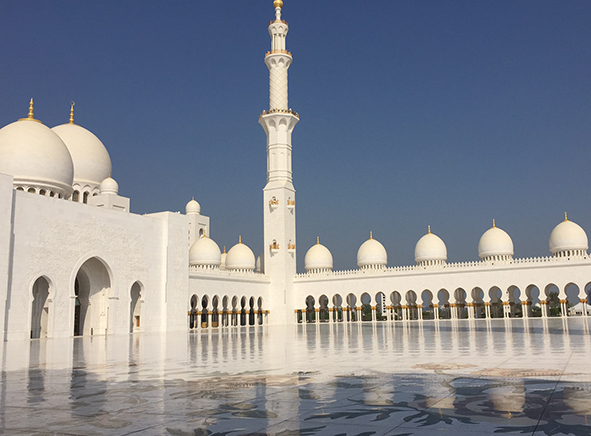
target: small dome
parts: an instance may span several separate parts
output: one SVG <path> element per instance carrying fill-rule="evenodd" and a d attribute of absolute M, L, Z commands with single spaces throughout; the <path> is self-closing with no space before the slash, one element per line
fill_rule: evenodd
<path fill-rule="evenodd" d="M 420 238 L 415 247 L 415 262 L 420 265 L 428 262 L 442 263 L 447 260 L 447 250 L 444 242 L 440 237 L 430 232 L 430 226 L 427 234 Z"/>
<path fill-rule="evenodd" d="M 218 267 L 221 263 L 221 255 L 219 247 L 213 240 L 205 236 L 203 236 L 193 243 L 190 249 L 189 256 L 189 262 L 191 266 L 214 267 Z"/>
<path fill-rule="evenodd" d="M 103 194 L 112 194 L 117 195 L 119 187 L 117 182 L 112 178 L 109 176 L 100 183 L 100 193 Z"/>
<path fill-rule="evenodd" d="M 73 123 L 56 126 L 52 130 L 60 137 L 67 147 L 72 158 L 74 169 L 73 183 L 83 186 L 87 184 L 95 189 L 112 171 L 112 166 L 110 156 L 102 142 L 92 133 L 86 129 Z"/>
<path fill-rule="evenodd" d="M 483 260 L 494 258 L 503 259 L 505 260 L 512 257 L 514 253 L 514 248 L 512 240 L 506 232 L 496 226 L 493 219 L 493 227 L 492 227 L 484 233 L 480 239 L 478 246 L 479 257 Z"/>
<path fill-rule="evenodd" d="M 357 254 L 357 264 L 361 269 L 367 268 L 384 267 L 387 263 L 387 253 L 383 245 L 378 241 L 373 238 L 372 233 L 370 233 L 370 238 L 363 243 L 360 247 Z"/>
<path fill-rule="evenodd" d="M 200 205 L 194 198 L 186 204 L 186 213 L 187 215 L 194 214 L 200 214 Z"/>
<path fill-rule="evenodd" d="M 305 267 L 306 271 L 313 272 L 317 272 L 327 270 L 332 270 L 333 266 L 333 258 L 331 252 L 323 245 L 319 243 L 319 240 L 317 240 L 317 244 L 311 247 L 308 251 L 305 256 Z"/>
<path fill-rule="evenodd" d="M 225 245 L 223 251 L 221 254 L 221 258 L 220 269 L 226 269 L 226 259 L 227 255 L 226 248 Z"/>
<path fill-rule="evenodd" d="M 552 254 L 555 255 L 562 252 L 571 251 L 586 252 L 588 249 L 588 239 L 585 231 L 577 224 L 569 220 L 565 216 L 565 220 L 556 226 L 551 233 L 549 241 L 549 247 Z M 576 253 L 580 255 L 585 253 Z"/>
<path fill-rule="evenodd" d="M 256 267 L 255 269 L 257 273 L 259 273 L 264 274 L 265 270 L 264 263 L 264 254 L 262 254 L 257 258 L 256 263 Z"/>
<path fill-rule="evenodd" d="M 66 197 L 72 192 L 74 169 L 72 158 L 67 147 L 58 135 L 39 121 L 33 118 L 31 108 L 30 117 L 12 123 L 0 129 L 0 173 L 14 176 L 14 186 L 46 188 L 52 189 Z"/>
<path fill-rule="evenodd" d="M 244 244 L 240 241 L 240 242 L 232 247 L 227 254 L 226 261 L 226 269 L 235 270 L 242 270 L 253 271 L 255 268 L 255 258 L 254 254 L 250 248 Z"/>

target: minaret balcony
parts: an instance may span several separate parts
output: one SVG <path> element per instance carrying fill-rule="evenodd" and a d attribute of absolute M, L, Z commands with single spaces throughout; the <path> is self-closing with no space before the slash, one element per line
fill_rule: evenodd
<path fill-rule="evenodd" d="M 296 245 L 291 243 L 288 243 L 288 249 L 287 249 L 289 253 L 295 253 L 296 247 Z"/>
<path fill-rule="evenodd" d="M 291 210 L 293 210 L 295 207 L 295 200 L 288 199 L 287 202 L 287 208 Z"/>
<path fill-rule="evenodd" d="M 265 57 L 275 54 L 284 54 L 289 56 L 293 58 L 292 53 L 286 50 L 274 50 L 266 52 Z"/>
<path fill-rule="evenodd" d="M 279 207 L 279 200 L 274 197 L 269 201 L 269 207 L 271 211 L 273 211 Z"/>
<path fill-rule="evenodd" d="M 281 114 L 289 114 L 294 116 L 299 120 L 300 117 L 299 114 L 291 109 L 272 109 L 267 111 L 263 110 L 263 111 L 259 117 L 259 121 L 263 116 L 267 115 L 280 113 Z"/>

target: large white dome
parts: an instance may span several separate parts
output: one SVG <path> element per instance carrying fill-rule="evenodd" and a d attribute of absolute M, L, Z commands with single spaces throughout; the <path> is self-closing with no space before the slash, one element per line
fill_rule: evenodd
<path fill-rule="evenodd" d="M 555 227 L 550 235 L 549 244 L 550 251 L 554 255 L 564 252 L 572 251 L 574 255 L 584 254 L 588 249 L 588 239 L 585 231 L 577 224 L 569 220 L 565 216 L 565 221 L 562 222 Z"/>
<path fill-rule="evenodd" d="M 39 121 L 32 118 L 32 110 L 31 118 L 23 119 L 10 124 L 0 129 L 0 173 L 14 176 L 14 185 L 25 188 L 29 187 L 52 190 L 66 197 L 72 192 L 72 187 L 74 171 L 73 162 L 67 147 L 59 136 Z"/>
<path fill-rule="evenodd" d="M 67 147 L 72 158 L 74 169 L 73 183 L 78 184 L 82 187 L 89 184 L 92 188 L 96 188 L 105 178 L 109 177 L 112 171 L 112 166 L 110 157 L 104 145 L 93 133 L 82 127 L 73 123 L 58 125 L 52 129 L 63 141 Z"/>
<path fill-rule="evenodd" d="M 333 258 L 331 252 L 323 245 L 319 243 L 319 240 L 317 240 L 317 244 L 311 247 L 306 254 L 304 262 L 306 271 L 313 272 L 317 272 L 329 270 L 332 270 L 333 266 Z"/>
<path fill-rule="evenodd" d="M 225 265 L 226 269 L 235 270 L 242 270 L 253 271 L 255 268 L 255 257 L 253 251 L 247 246 L 240 241 L 240 242 L 232 247 L 227 254 L 225 261 Z"/>
<path fill-rule="evenodd" d="M 384 267 L 387 263 L 387 253 L 383 245 L 378 241 L 373 238 L 370 232 L 370 238 L 363 243 L 360 247 L 357 254 L 357 264 L 361 269 L 370 268 L 375 268 Z"/>
<path fill-rule="evenodd" d="M 483 260 L 506 260 L 513 257 L 514 251 L 514 246 L 511 237 L 504 231 L 496 226 L 493 220 L 493 227 L 485 232 L 480 239 L 478 246 L 479 257 Z"/>
<path fill-rule="evenodd" d="M 444 241 L 439 237 L 431 232 L 429 227 L 429 232 L 420 238 L 415 247 L 415 260 L 417 264 L 422 265 L 428 263 L 434 263 L 438 264 L 443 263 L 447 260 L 447 250 Z"/>
<path fill-rule="evenodd" d="M 221 255 L 219 247 L 213 240 L 205 236 L 203 236 L 193 243 L 190 249 L 189 256 L 189 262 L 191 266 L 212 267 L 219 267 L 221 263 Z"/>

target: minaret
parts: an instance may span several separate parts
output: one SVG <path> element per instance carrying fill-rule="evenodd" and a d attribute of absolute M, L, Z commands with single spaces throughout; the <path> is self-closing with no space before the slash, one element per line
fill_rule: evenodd
<path fill-rule="evenodd" d="M 288 70 L 293 58 L 286 48 L 286 36 L 288 32 L 288 24 L 281 19 L 282 0 L 274 0 L 276 19 L 270 23 L 268 30 L 271 37 L 271 50 L 265 55 L 265 62 L 269 70 L 270 94 L 270 104 L 269 111 L 263 111 L 258 121 L 263 127 L 267 136 L 267 183 L 264 189 L 264 259 L 265 274 L 271 279 L 271 300 L 267 303 L 271 311 L 269 321 L 274 324 L 284 324 L 292 320 L 294 303 L 292 299 L 293 279 L 296 273 L 295 192 L 292 181 L 292 157 L 291 134 L 300 117 L 288 107 Z"/>

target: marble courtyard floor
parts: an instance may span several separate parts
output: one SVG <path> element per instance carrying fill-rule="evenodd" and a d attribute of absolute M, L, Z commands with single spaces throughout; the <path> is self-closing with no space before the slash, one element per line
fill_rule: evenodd
<path fill-rule="evenodd" d="M 279 327 L 239 327 L 189 332 L 111 337 L 93 337 L 3 343 L 0 397 L 0 433 L 10 435 L 332 435 L 477 435 L 486 434 L 591 435 L 591 318 L 545 319 L 477 320 L 307 325 Z"/>

